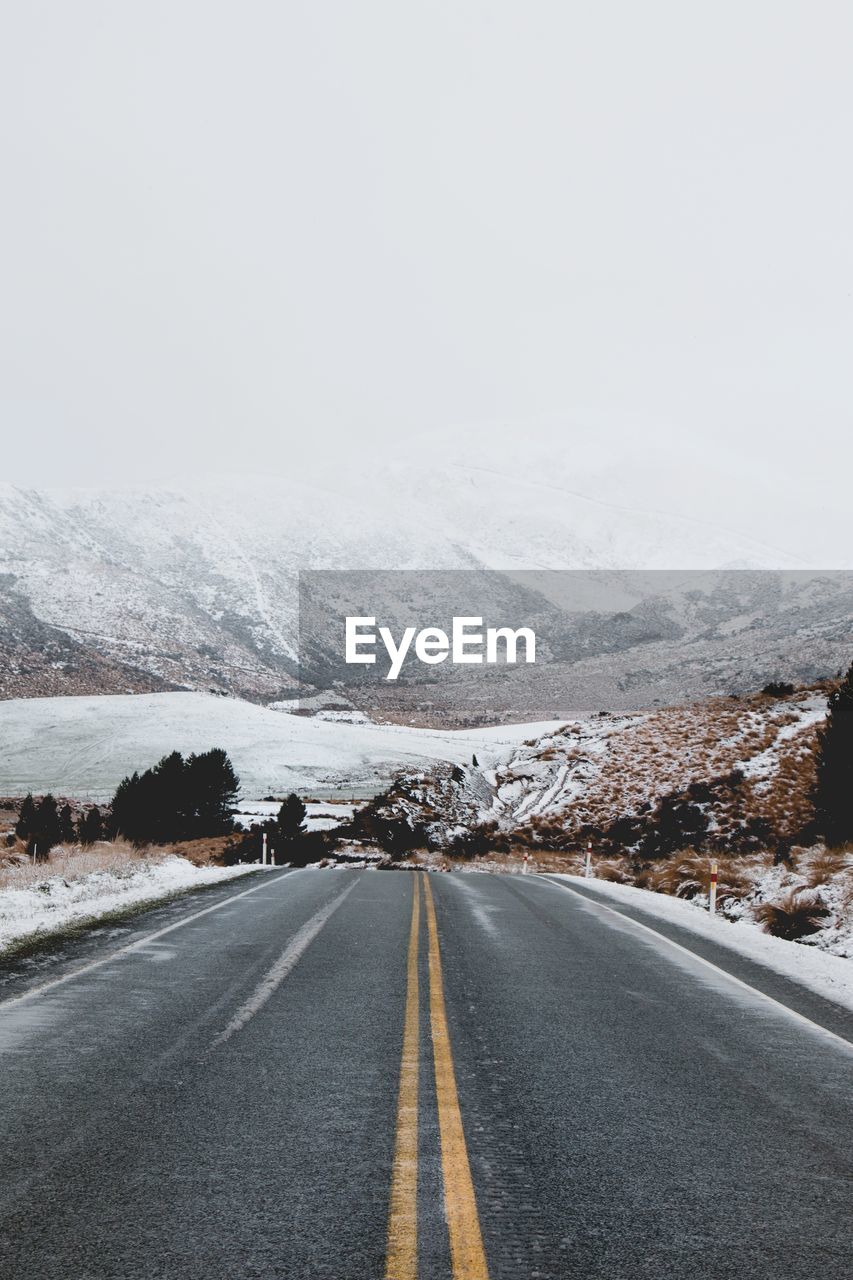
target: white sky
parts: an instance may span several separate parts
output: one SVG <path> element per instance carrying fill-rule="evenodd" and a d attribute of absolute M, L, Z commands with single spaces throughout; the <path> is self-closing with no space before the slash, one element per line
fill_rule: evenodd
<path fill-rule="evenodd" d="M 853 345 L 852 8 L 848 0 L 722 0 L 705 6 L 676 0 L 422 0 L 120 0 L 9 0 L 0 7 L 0 127 L 4 194 L 0 203 L 0 390 L 3 478 L 25 484 L 178 481 L 209 469 L 290 472 L 342 454 L 368 462 L 408 448 L 425 432 L 475 428 L 499 461 L 502 439 L 534 440 L 588 477 L 622 466 L 648 475 L 650 500 L 717 512 L 724 522 L 794 540 L 849 537 Z"/>

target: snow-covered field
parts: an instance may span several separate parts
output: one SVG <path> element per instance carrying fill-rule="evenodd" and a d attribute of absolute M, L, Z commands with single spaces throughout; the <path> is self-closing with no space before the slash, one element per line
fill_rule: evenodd
<path fill-rule="evenodd" d="M 44 879 L 0 890 L 0 952 L 21 940 L 46 936 L 71 926 L 95 922 L 100 917 L 141 904 L 164 900 L 179 892 L 229 880 L 252 871 L 252 867 L 197 867 L 184 858 L 169 856 L 161 859 L 132 862 L 69 879 L 46 868 Z"/>
<path fill-rule="evenodd" d="M 125 774 L 147 768 L 172 749 L 186 754 L 222 746 L 229 754 L 241 779 L 243 796 L 254 798 L 290 791 L 309 793 L 315 788 L 349 787 L 383 789 L 398 769 L 423 767 L 434 761 L 469 763 L 474 752 L 483 763 L 510 747 L 555 729 L 557 724 L 529 724 L 461 731 L 416 729 L 393 725 L 343 723 L 285 714 L 236 699 L 190 692 L 131 695 L 62 697 L 0 701 L 0 795 L 17 796 L 32 792 L 107 799 Z"/>
<path fill-rule="evenodd" d="M 647 914 L 680 926 L 741 954 L 807 987 L 822 996 L 853 1011 L 853 962 L 808 945 L 791 942 L 766 934 L 758 924 L 746 919 L 731 922 L 721 916 L 711 917 L 701 904 L 637 888 L 598 880 L 587 881 L 573 875 L 557 874 L 553 879 L 590 888 L 602 898 L 612 900 L 614 907 L 621 905 L 633 907 Z"/>
<path fill-rule="evenodd" d="M 306 805 L 305 829 L 310 831 L 331 830 L 351 820 L 358 805 L 352 803 L 328 802 L 309 802 Z M 245 801 L 241 803 L 234 816 L 238 825 L 246 829 L 276 817 L 281 807 L 281 801 Z"/>

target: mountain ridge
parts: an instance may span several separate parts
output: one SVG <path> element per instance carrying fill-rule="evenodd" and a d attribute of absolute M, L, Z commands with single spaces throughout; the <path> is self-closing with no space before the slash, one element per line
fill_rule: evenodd
<path fill-rule="evenodd" d="M 707 522 L 632 508 L 568 488 L 558 467 L 547 478 L 520 470 L 518 475 L 457 460 L 442 466 L 427 458 L 390 464 L 372 475 L 342 476 L 330 467 L 328 484 L 309 485 L 301 477 L 211 480 L 180 486 L 44 490 L 0 484 L 0 649 L 5 660 L 0 679 L 0 697 L 136 692 L 181 689 L 218 692 L 262 702 L 295 696 L 299 682 L 299 572 L 306 569 L 491 570 L 506 577 L 540 571 L 579 569 L 611 575 L 684 566 L 708 571 L 731 565 L 783 573 L 800 565 L 795 557 Z M 807 661 L 808 636 L 798 646 L 782 643 L 780 663 L 801 679 L 828 673 L 814 663 L 835 663 L 838 646 L 834 639 Z M 525 706 L 502 709 L 525 715 Z"/>

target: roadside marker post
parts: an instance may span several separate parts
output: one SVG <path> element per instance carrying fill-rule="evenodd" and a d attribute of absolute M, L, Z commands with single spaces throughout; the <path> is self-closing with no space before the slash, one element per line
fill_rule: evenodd
<path fill-rule="evenodd" d="M 522 873 L 527 874 L 528 872 L 529 854 L 526 850 L 523 856 L 523 862 Z"/>
<path fill-rule="evenodd" d="M 591 878 L 592 874 L 592 842 L 590 839 L 587 844 L 585 863 L 585 878 Z"/>
<path fill-rule="evenodd" d="M 717 883 L 718 877 L 718 864 L 717 860 L 712 860 L 711 864 L 709 898 L 709 913 L 713 916 L 716 912 Z"/>
<path fill-rule="evenodd" d="M 267 834 L 265 831 L 262 835 L 262 865 L 267 865 Z"/>

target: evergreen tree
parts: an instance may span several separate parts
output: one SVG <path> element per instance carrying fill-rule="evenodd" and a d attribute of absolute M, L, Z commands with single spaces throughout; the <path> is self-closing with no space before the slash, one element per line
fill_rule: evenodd
<path fill-rule="evenodd" d="M 132 842 L 136 842 L 140 825 L 140 777 L 137 771 L 130 776 L 124 778 L 118 786 L 111 803 L 111 819 L 110 824 L 111 834 L 124 837 Z"/>
<path fill-rule="evenodd" d="M 279 840 L 287 843 L 296 841 L 305 834 L 305 820 L 307 812 L 306 806 L 295 793 L 291 793 L 282 804 L 276 821 L 277 835 Z"/>
<path fill-rule="evenodd" d="M 86 846 L 91 845 L 104 838 L 104 825 L 100 809 L 96 806 L 83 814 L 77 823 L 77 837 L 80 843 Z"/>
<path fill-rule="evenodd" d="M 227 755 L 222 749 L 214 749 L 208 752 L 191 756 L 185 761 L 178 751 L 164 757 L 153 768 L 123 779 L 116 791 L 112 803 L 112 830 L 137 844 L 148 842 L 161 843 L 225 834 L 233 830 L 233 809 L 240 784 Z"/>
<path fill-rule="evenodd" d="M 816 828 L 830 846 L 837 846 L 853 840 L 853 664 L 841 684 L 829 696 L 827 718 L 818 735 L 816 782 L 814 798 Z"/>
<path fill-rule="evenodd" d="M 61 809 L 58 814 L 60 833 L 60 839 L 62 844 L 69 844 L 74 841 L 75 831 L 72 811 L 70 805 L 66 803 Z"/>
<path fill-rule="evenodd" d="M 233 810 L 239 790 L 239 780 L 225 751 L 215 748 L 204 754 L 190 756 L 186 765 L 186 789 L 191 801 L 192 808 L 190 822 L 192 829 L 200 835 L 209 836 L 229 833 L 233 828 Z"/>
<path fill-rule="evenodd" d="M 33 796 L 30 792 L 22 802 L 17 822 L 15 828 L 15 833 L 24 843 L 29 844 L 35 824 L 36 816 L 36 806 Z"/>
<path fill-rule="evenodd" d="M 192 831 L 191 815 L 193 799 L 189 792 L 189 782 L 187 766 L 179 752 L 172 752 L 158 763 L 153 770 L 143 776 L 141 800 L 145 812 L 143 827 L 147 839 L 161 843 L 190 838 Z"/>
<path fill-rule="evenodd" d="M 62 833 L 56 800 L 49 794 L 41 800 L 36 811 L 34 826 L 28 846 L 30 852 L 35 852 L 39 860 L 47 859 L 51 849 L 62 841 Z"/>

